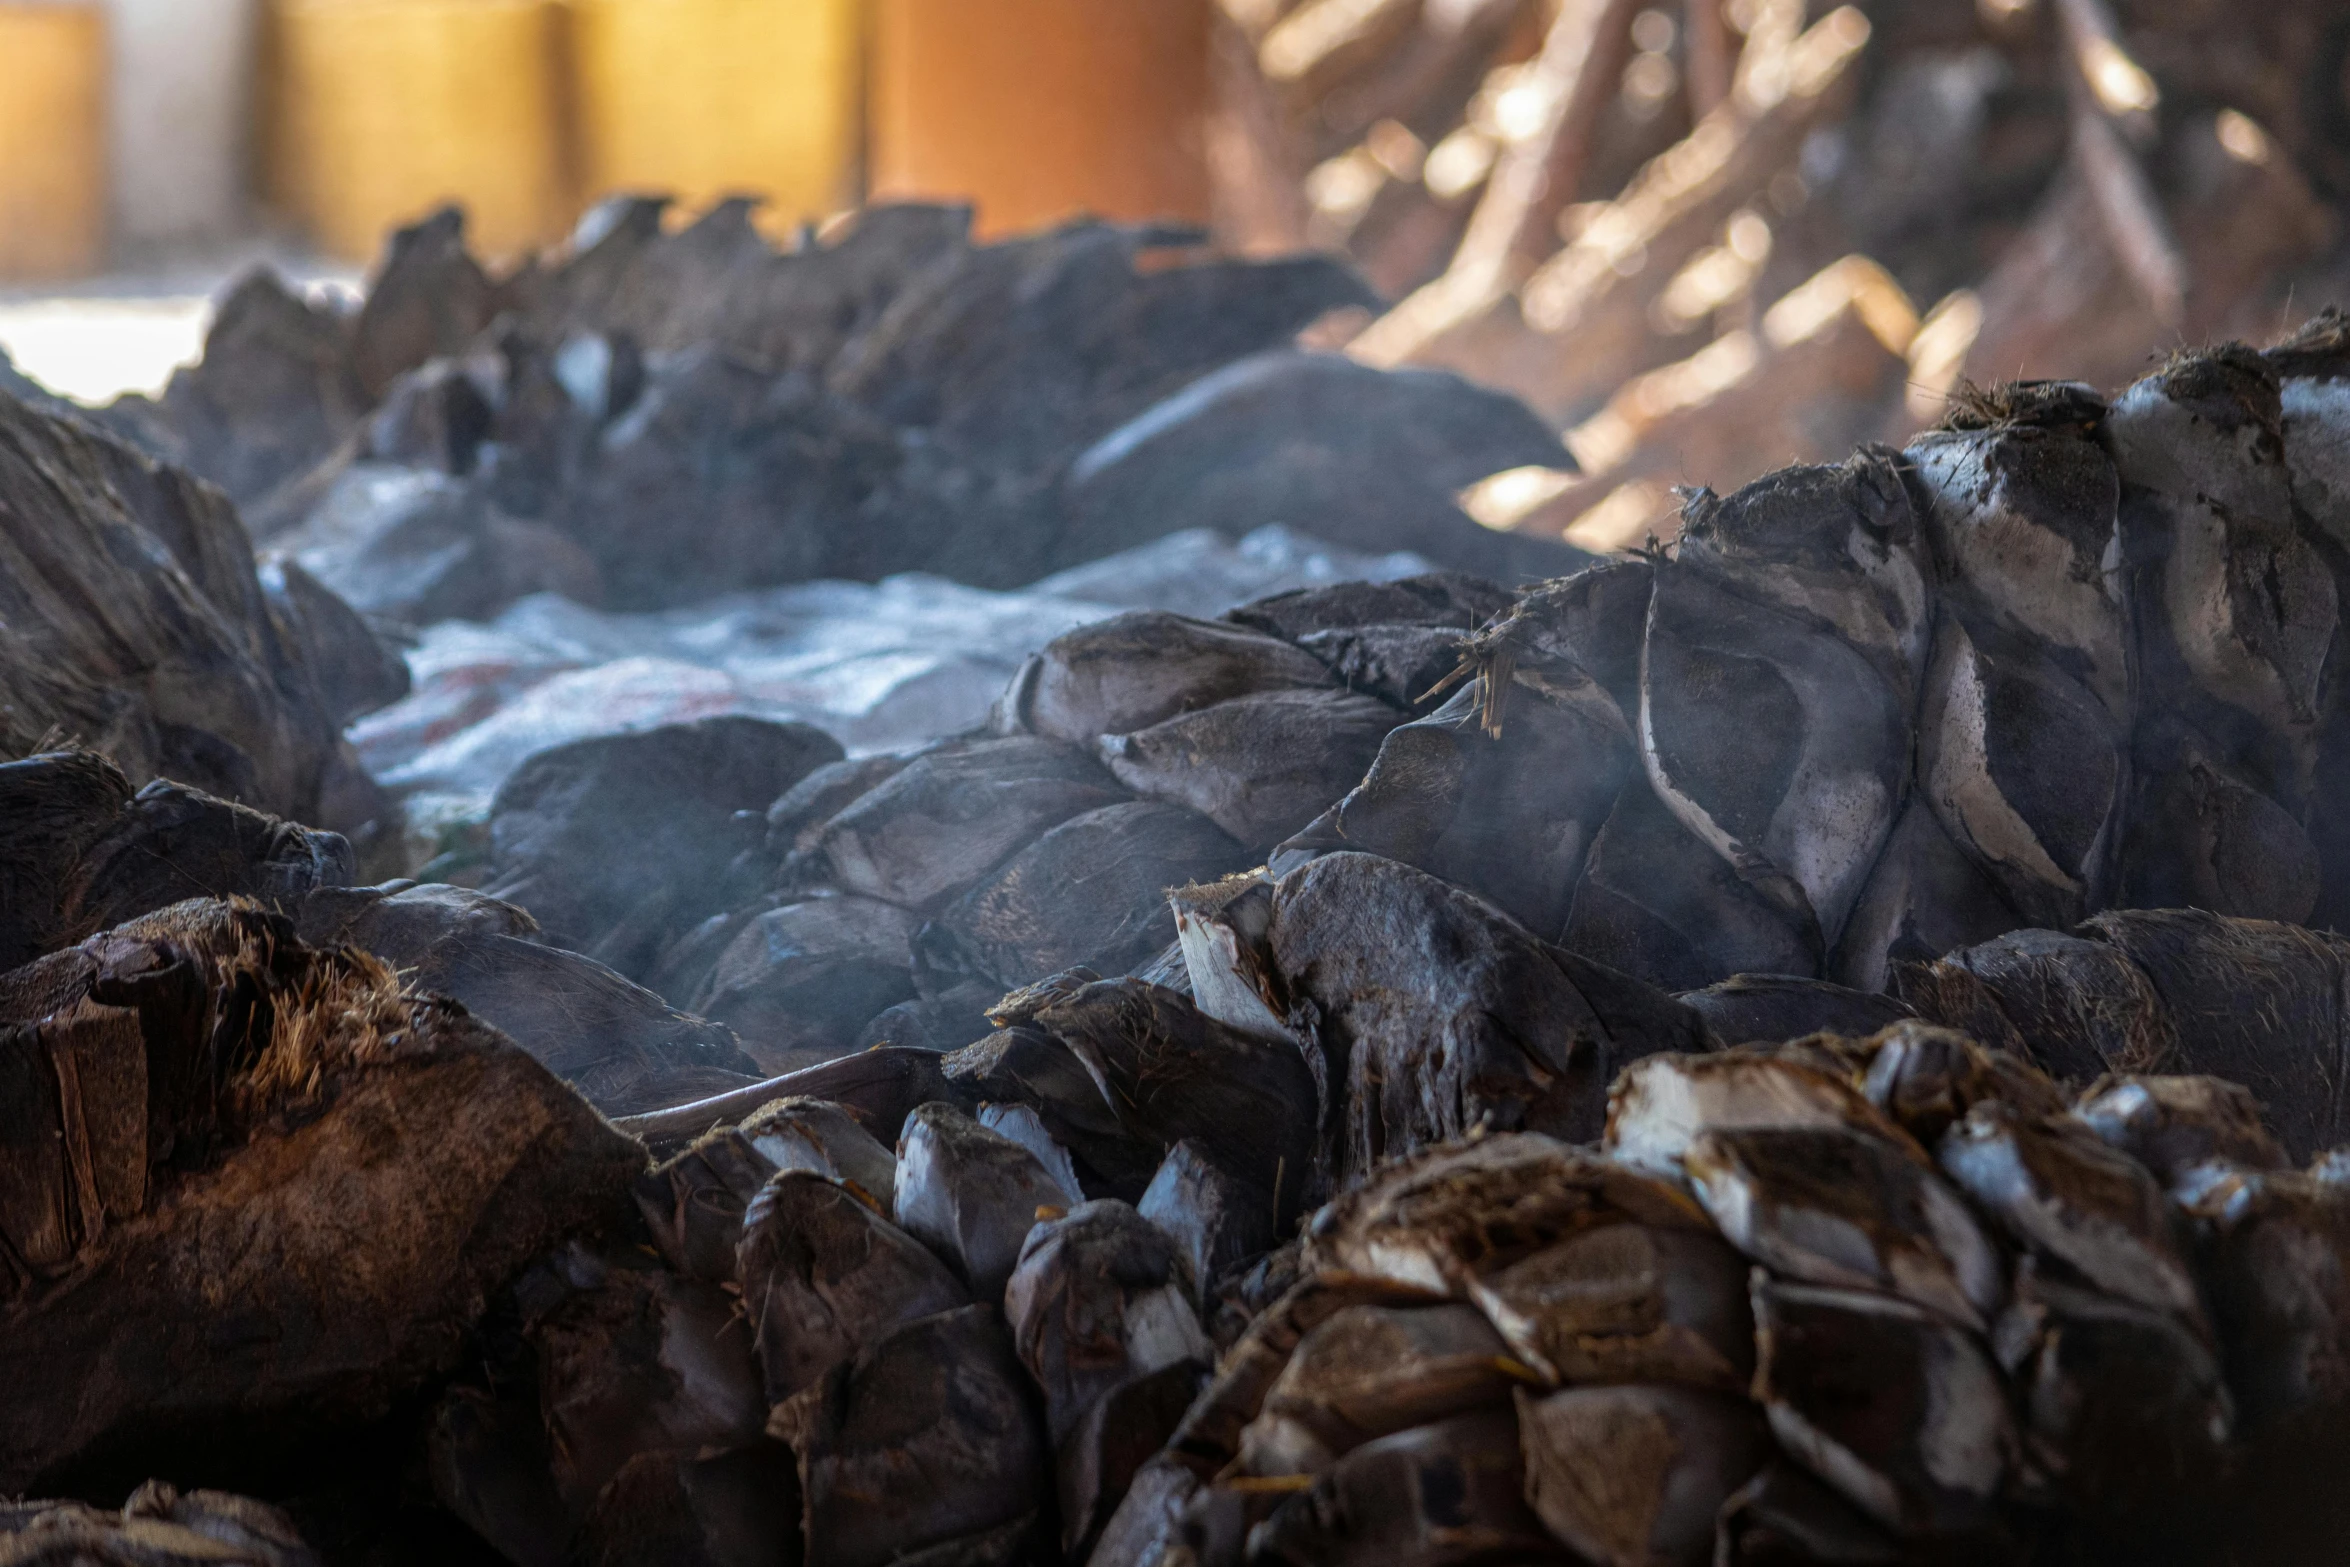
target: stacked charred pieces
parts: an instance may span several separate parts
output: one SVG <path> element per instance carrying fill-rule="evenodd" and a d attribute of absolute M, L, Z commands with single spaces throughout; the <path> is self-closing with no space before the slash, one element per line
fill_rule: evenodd
<path fill-rule="evenodd" d="M 1452 579 L 1268 601 L 1221 625 L 1142 616 L 1057 641 L 1013 685 L 996 728 L 916 757 L 846 764 L 796 730 L 696 730 L 797 779 L 759 828 L 773 906 L 712 915 L 666 953 L 775 1066 L 839 1050 L 802 1020 L 862 952 L 916 993 L 876 1036 L 923 1027 L 960 1050 L 866 1050 L 758 1085 L 724 1026 L 676 1013 L 481 892 L 348 886 L 339 842 L 70 751 L 6 767 L 3 1036 L 0 1490 L 113 1497 L 146 1473 L 277 1497 L 318 1543 L 433 1536 L 453 1516 L 514 1561 L 1133 1562 L 1807 1561 L 2308 1559 L 2330 1539 L 2350 1384 L 2350 1215 L 2336 1145 L 2350 944 L 2294 925 L 2334 881 L 2320 801 L 2337 766 L 2339 327 L 2277 348 L 2185 356 L 2108 405 L 2080 387 L 2013 388 L 1915 446 L 1699 499 L 1678 555 L 1607 566 L 1521 599 L 1471 640 L 1465 688 L 1405 723 L 1480 590 Z M 513 890 L 552 911 L 570 858 L 516 852 Z M 1080 955 L 1100 962 L 1006 994 L 973 1026 L 956 1009 Z M 586 784 L 533 792 L 553 833 Z M 614 1109 L 683 1106 L 607 1123 L 557 1075 Z M 57 1529 L 115 1529 L 87 1510 L 48 1509 Z"/>
<path fill-rule="evenodd" d="M 1902 967 L 2031 926 L 2062 932 L 2109 908 L 2190 908 L 2289 924 L 2338 925 L 2350 898 L 2349 727 L 2350 357 L 2338 317 L 2285 345 L 2185 355 L 2109 402 L 2079 384 L 2025 384 L 1982 395 L 1908 449 L 1780 472 L 1725 498 L 1698 494 L 1675 553 L 1611 561 L 1519 596 L 1456 576 L 1288 595 L 1235 611 L 1220 625 L 1146 612 L 1079 629 L 1047 646 L 1006 692 L 993 731 L 913 755 L 828 763 L 781 731 L 700 726 L 546 752 L 517 772 L 495 804 L 490 892 L 532 908 L 557 939 L 739 1032 L 764 1069 L 783 1073 L 860 1044 L 963 1045 L 996 995 L 1071 965 L 1164 978 L 1175 929 L 1160 889 L 1264 864 L 1278 877 L 1338 850 L 1410 863 L 1489 901 L 1542 939 L 1672 993 L 1755 972 L 1823 978 L 1869 992 L 1912 985 Z"/>
<path fill-rule="evenodd" d="M 2342 1518 L 2325 1482 L 2345 1458 L 2340 1274 L 2350 1202 L 2334 1164 L 2292 1171 L 2242 1090 L 2204 1078 L 2111 1079 L 2073 1101 L 2021 1060 L 1915 1023 L 1859 1041 L 1834 1037 L 1639 1062 L 1619 1079 L 1597 1149 L 1518 1132 L 1449 1144 L 1389 1165 L 1312 1220 L 1296 1285 L 1256 1318 L 1134 1484 L 1091 1560 L 1123 1564 L 1536 1561 L 1606 1564 L 2324 1561 L 2338 1553 Z"/>
<path fill-rule="evenodd" d="M 1752 981 L 1679 1003 L 1540 943 L 1486 904 L 1394 861 L 1340 853 L 1203 913 L 1188 949 L 1193 991 L 1254 1027 L 1220 1023 L 1172 987 L 1067 975 L 1004 999 L 1000 1031 L 913 1074 L 859 1055 L 714 1113 L 637 1119 L 661 1163 L 502 1036 L 355 949 L 317 950 L 251 902 L 174 904 L 0 977 L 0 1238 L 0 1488 L 92 1497 L 148 1474 L 260 1492 L 286 1511 L 145 1489 L 117 1520 L 72 1503 L 0 1511 L 1 1560 L 306 1562 L 301 1537 L 332 1559 L 624 1563 L 1171 1564 L 2317 1562 L 2340 1541 L 2338 1476 L 2350 1439 L 2350 1187 L 2339 1152 L 2297 1170 L 2307 1118 L 2272 1133 L 2250 1091 L 2209 1076 L 2117 1074 L 2069 1091 L 2028 1060 L 1819 981 Z M 2224 1019 L 2280 1027 L 2265 1049 L 2309 1048 L 2326 1018 L 2281 1016 L 2284 972 L 2336 1002 L 2348 953 L 2336 941 L 2215 916 L 2113 915 L 2106 987 L 2133 973 L 2183 1058 Z M 1949 961 L 1943 978 L 2052 1059 L 2112 1016 L 2035 932 Z M 1328 984 L 1348 986 L 1302 1048 L 1290 1037 Z"/>
<path fill-rule="evenodd" d="M 749 201 L 725 201 L 683 228 L 664 229 L 665 199 L 619 198 L 593 213 L 570 248 L 495 278 L 466 250 L 462 215 L 452 209 L 394 236 L 362 306 L 350 313 L 256 273 L 223 301 L 200 363 L 178 372 L 159 402 L 132 395 L 91 417 L 226 490 L 263 544 L 301 558 L 361 611 L 411 623 L 483 617 L 536 590 L 631 610 L 672 606 L 751 586 L 924 569 L 980 586 L 1011 587 L 1183 528 L 1290 522 L 1372 550 L 1422 548 L 1474 570 L 1569 570 L 1572 551 L 1477 528 L 1454 505 L 1455 492 L 1499 470 L 1559 459 L 1556 437 L 1517 402 L 1441 373 L 1389 374 L 1290 347 L 1323 314 L 1375 302 L 1344 264 L 1316 255 L 1248 262 L 1215 256 L 1191 230 L 1085 223 L 998 244 L 973 242 L 967 209 L 899 206 L 862 211 L 840 232 L 780 253 L 752 226 Z"/>

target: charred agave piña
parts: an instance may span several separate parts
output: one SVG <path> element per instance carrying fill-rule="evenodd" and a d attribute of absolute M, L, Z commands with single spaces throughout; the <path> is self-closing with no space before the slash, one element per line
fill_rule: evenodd
<path fill-rule="evenodd" d="M 2342 1082 L 2350 948 L 2298 922 L 2344 906 L 2346 370 L 2338 318 L 2276 349 L 2184 353 L 2111 401 L 2069 382 L 1972 394 L 1915 442 L 1687 498 L 1681 542 L 1523 590 L 1448 574 L 1278 596 L 1213 621 L 1149 610 L 1084 624 L 1039 650 L 981 731 L 854 762 L 811 732 L 739 718 L 543 754 L 492 812 L 489 891 L 354 880 L 362 852 L 304 820 L 356 787 L 332 732 L 386 677 L 380 650 L 299 577 L 250 578 L 217 497 L 85 430 L 0 396 L 0 544 L 53 546 L 52 595 L 8 598 L 11 752 L 0 796 L 0 1491 L 117 1500 L 147 1471 L 283 1501 L 325 1554 L 464 1528 L 512 1561 L 1209 1567 L 2314 1562 L 2339 1549 L 2350 1426 L 2350 1182 Z M 418 231 L 360 323 L 250 287 L 175 414 L 229 395 L 277 328 L 387 416 L 319 422 L 324 486 L 365 453 L 439 454 L 475 511 L 510 506 L 601 564 L 640 567 L 656 533 L 619 527 L 691 467 L 715 521 L 678 563 L 615 587 L 656 602 L 748 550 L 759 573 L 884 568 L 921 537 L 966 561 L 1008 507 L 1111 530 L 1111 497 L 1172 495 L 1199 429 L 1227 429 L 1272 386 L 1361 384 L 1279 350 L 1113 435 L 1167 393 L 1351 295 L 1325 266 L 1136 265 L 1147 235 L 1099 226 L 979 248 L 939 215 L 876 215 L 783 265 L 733 212 L 671 236 L 644 202 L 517 294 L 479 363 L 452 359 L 489 320 L 446 231 Z M 308 1561 L 293 1525 L 254 1505 L 153 1490 L 119 1516 L 47 1503 L 0 1509 L 0 1559 Z M 741 268 L 823 307 L 745 311 L 741 364 L 659 282 Z M 108 570 L 147 616 L 102 651 L 75 594 Z M 255 491 L 299 476 L 213 430 L 201 460 Z M 779 419 L 862 477 L 775 455 Z M 470 313 L 445 336 L 410 305 L 444 285 Z M 1036 331 L 1084 298 L 1102 317 L 1066 341 Z M 818 538 L 815 514 L 875 523 Z"/>

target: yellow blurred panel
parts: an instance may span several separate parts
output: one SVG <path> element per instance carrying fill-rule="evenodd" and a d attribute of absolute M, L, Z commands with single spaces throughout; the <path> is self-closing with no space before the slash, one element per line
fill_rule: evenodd
<path fill-rule="evenodd" d="M 977 202 L 979 227 L 990 235 L 1025 230 L 1084 212 L 1121 219 L 1165 217 L 1204 220 L 1209 210 L 1203 127 L 1207 107 L 1210 0 L 876 0 L 871 137 L 872 192 L 875 198 L 969 199 Z"/>
<path fill-rule="evenodd" d="M 66 276 L 96 270 L 104 261 L 108 196 L 105 148 L 106 41 L 104 16 L 95 6 L 0 2 L 0 278 L 29 279 Z"/>
<path fill-rule="evenodd" d="M 852 203 L 861 60 L 858 0 L 573 0 L 577 95 L 583 171 L 591 197 L 618 191 L 669 192 L 695 207 L 729 194 L 763 194 L 779 219 L 818 218 Z"/>
<path fill-rule="evenodd" d="M 573 213 L 561 135 L 557 10 L 550 0 L 273 0 L 274 193 L 323 250 L 356 260 L 375 256 L 387 231 L 451 200 L 466 206 L 475 251 L 504 257 L 560 238 Z"/>

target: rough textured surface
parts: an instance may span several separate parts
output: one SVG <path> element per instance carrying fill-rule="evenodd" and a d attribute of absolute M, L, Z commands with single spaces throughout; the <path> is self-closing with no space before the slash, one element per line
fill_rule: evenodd
<path fill-rule="evenodd" d="M 1125 793 L 1094 760 L 1073 748 L 1028 736 L 940 747 L 918 758 L 829 819 L 808 851 L 840 890 L 920 909 L 935 907 L 963 891 L 1037 834 L 1065 820 L 1125 799 Z"/>
<path fill-rule="evenodd" d="M 770 1404 L 780 1404 L 898 1324 L 962 1306 L 971 1298 L 936 1257 L 845 1188 L 807 1171 L 784 1171 L 770 1179 L 743 1217 L 738 1267 L 745 1298 L 754 1307 L 759 1354 Z"/>
<path fill-rule="evenodd" d="M 0 818 L 5 818 L 6 903 L 0 918 L 0 963 L 13 967 L 132 918 L 193 897 L 246 897 L 290 911 L 313 889 L 345 885 L 354 871 L 350 845 L 337 834 L 316 832 L 160 779 L 135 793 L 110 759 L 87 750 L 50 751 L 0 766 Z"/>
<path fill-rule="evenodd" d="M 890 1213 L 900 1226 L 931 1249 L 970 1289 L 973 1300 L 999 1305 L 1032 1229 L 1075 1206 L 1081 1195 L 1063 1188 L 1050 1170 L 1023 1146 L 946 1104 L 921 1106 L 909 1119 L 899 1141 L 899 1171 Z"/>
<path fill-rule="evenodd" d="M 1040 1497 L 1049 1467 L 1047 1447 L 1000 1316 L 989 1307 L 969 1307 L 923 1318 L 884 1333 L 776 1412 L 770 1429 L 798 1454 L 807 1501 L 806 1540 L 808 1559 L 851 1567 L 877 1567 L 928 1548 L 1021 1523 Z"/>
<path fill-rule="evenodd" d="M 11 694 L 0 749 L 19 757 L 63 738 L 104 752 L 137 784 L 161 776 L 282 816 L 353 831 L 374 817 L 375 800 L 338 733 L 349 704 L 329 695 L 303 657 L 303 641 L 274 609 L 253 566 L 252 545 L 225 497 L 185 472 L 155 464 L 89 426 L 48 416 L 0 392 L 0 614 L 9 629 L 0 642 L 0 666 Z M 366 636 L 353 620 L 336 629 Z"/>
<path fill-rule="evenodd" d="M 0 1557 L 14 1564 L 87 1563 L 94 1567 L 194 1567 L 198 1563 L 218 1563 L 228 1567 L 314 1567 L 320 1558 L 304 1542 L 293 1521 L 278 1510 L 244 1497 L 204 1489 L 182 1493 L 167 1483 L 150 1481 L 134 1492 L 119 1513 L 107 1513 L 80 1503 L 23 1501 L 0 1506 Z"/>
<path fill-rule="evenodd" d="M 1367 696 L 1311 690 L 1269 692 L 1230 699 L 1129 734 L 1106 735 L 1099 741 L 1102 759 L 1120 783 L 1146 797 L 1186 806 L 1206 816 L 1243 846 L 1260 852 L 1296 831 L 1360 779 L 1400 715 L 1386 703 Z"/>
<path fill-rule="evenodd" d="M 1232 363 L 1107 436 L 1074 460 L 1067 489 L 1071 545 L 1094 557 L 1179 528 L 1207 526 L 1234 532 L 1303 515 L 1330 516 L 1327 537 L 1350 548 L 1379 551 L 1410 549 L 1453 569 L 1512 580 L 1573 570 L 1577 553 L 1545 541 L 1482 532 L 1458 511 L 1455 494 L 1491 472 L 1561 462 L 1558 440 L 1514 400 L 1441 372 L 1383 374 L 1339 356 L 1277 351 Z"/>
<path fill-rule="evenodd" d="M 761 812 L 816 767 L 842 759 L 837 741 L 809 727 L 732 716 L 582 741 L 538 752 L 502 783 L 490 813 L 492 868 L 485 892 L 528 907 L 552 941 L 589 953 L 632 977 L 642 978 L 663 933 L 717 912 L 714 896 L 731 860 L 748 845 L 736 813 Z"/>
<path fill-rule="evenodd" d="M 1189 1140 L 1202 1158 L 1264 1196 L 1266 1210 L 1284 1233 L 1296 1219 L 1313 1178 L 1324 1097 L 1309 1059 L 1294 1044 L 1250 1039 L 1209 1019 L 1177 993 L 1136 979 L 1088 983 L 1040 1008 L 1033 1021 L 1063 1044 L 1083 1067 L 1129 1136 L 1162 1152 Z"/>
<path fill-rule="evenodd" d="M 1248 863 L 1248 852 L 1206 817 L 1178 806 L 1148 801 L 1110 806 L 1072 818 L 1046 832 L 938 917 L 932 929 L 941 966 L 974 974 L 1008 990 L 1038 977 L 1078 966 L 1114 973 L 1138 968 L 1176 939 L 1175 921 L 1166 901 L 1170 889 L 1227 875 Z"/>
<path fill-rule="evenodd" d="M 611 1115 L 634 1114 L 722 1093 L 756 1080 L 757 1067 L 728 1029 L 670 1008 L 661 998 L 589 958 L 537 942 L 534 921 L 514 906 L 462 888 L 395 882 L 372 888 L 331 888 L 312 893 L 301 906 L 297 925 L 304 939 L 321 946 L 347 944 L 371 952 L 404 973 L 418 989 L 452 997 L 509 1037 Z"/>
<path fill-rule="evenodd" d="M 9 1404 L 0 1432 L 0 1483 L 20 1491 L 79 1465 L 128 1462 L 197 1431 L 281 1440 L 294 1431 L 373 1419 L 454 1369 L 485 1294 L 568 1232 L 613 1214 L 642 1153 L 514 1045 L 446 1003 L 399 1001 L 383 967 L 310 952 L 263 916 L 202 904 L 182 906 L 48 961 L 54 978 L 11 976 L 11 995 L 46 989 L 34 1017 L 55 1010 L 61 982 L 150 1041 L 131 1076 L 93 1071 L 67 1100 L 17 1099 L 11 1146 L 57 1138 L 60 1125 L 140 1128 L 119 1169 L 145 1186 L 107 1186 L 102 1214 L 72 1202 L 71 1274 L 6 1304 Z M 275 1022 L 216 1088 L 205 1057 L 227 1010 L 276 996 Z M 39 1026 L 10 1028 L 11 1056 L 43 1048 Z M 29 1260 L 44 1248 L 11 1221 L 13 1251 Z"/>
<path fill-rule="evenodd" d="M 1059 637 L 1025 667 L 1007 694 L 1002 722 L 1041 735 L 1087 746 L 1105 734 L 1128 734 L 1228 699 L 1266 691 L 1327 688 L 1333 680 L 1320 660 L 1269 635 L 1158 611 L 1134 611 Z"/>
<path fill-rule="evenodd" d="M 848 1054 L 865 1023 L 883 1009 L 910 998 L 913 988 L 911 942 L 919 926 L 914 916 L 891 904 L 848 895 L 793 903 L 756 916 L 726 947 L 692 1001 L 695 1011 L 735 1030 L 763 1072 L 777 1075 Z"/>
<path fill-rule="evenodd" d="M 1603 968 L 1539 942 L 1488 905 L 1419 871 L 1367 855 L 1344 853 L 1318 859 L 1284 880 L 1276 890 L 1271 945 L 1285 977 L 1320 1008 L 1322 1043 L 1348 1090 L 1345 1168 L 1356 1173 L 1427 1143 L 1461 1135 L 1481 1120 L 1498 1130 L 1535 1130 L 1581 1140 L 1600 1130 L 1607 1084 L 1622 1066 L 1655 1050 L 1702 1048 L 1703 1030 L 1694 1013 Z"/>

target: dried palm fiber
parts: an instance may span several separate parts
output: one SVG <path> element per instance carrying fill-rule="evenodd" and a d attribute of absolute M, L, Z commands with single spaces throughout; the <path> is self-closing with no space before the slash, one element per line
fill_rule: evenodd
<path fill-rule="evenodd" d="M 724 1093 L 755 1081 L 757 1067 L 729 1029 L 672 1009 L 658 996 L 585 956 L 539 943 L 536 923 L 520 908 L 466 889 L 395 882 L 368 888 L 320 887 L 302 900 L 295 917 L 302 939 L 317 947 L 352 946 L 371 952 L 407 976 L 414 988 L 457 1000 L 482 1021 L 501 1030 L 608 1114 L 629 1115 Z"/>
<path fill-rule="evenodd" d="M 374 1418 L 453 1370 L 485 1293 L 570 1232 L 613 1219 L 642 1153 L 509 1042 L 445 1002 L 404 997 L 388 967 L 357 952 L 318 953 L 299 944 L 288 921 L 247 905 L 195 902 L 163 910 L 7 976 L 9 1034 L 30 1091 L 11 1096 L 24 1120 L 11 1145 L 53 1153 L 11 1182 L 8 1382 L 21 1392 L 0 1424 L 0 1473 L 18 1490 L 93 1454 L 136 1449 L 195 1423 L 217 1433 L 322 1427 Z M 348 1244 L 353 1225 L 375 1238 L 358 1267 Z M 330 1216 L 316 1195 L 329 1182 L 338 1195 Z"/>

